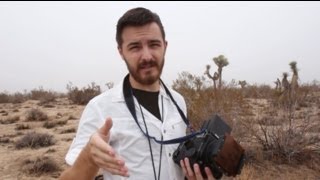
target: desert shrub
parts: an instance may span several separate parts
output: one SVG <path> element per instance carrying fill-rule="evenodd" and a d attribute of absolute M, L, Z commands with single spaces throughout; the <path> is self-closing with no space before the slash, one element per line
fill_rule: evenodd
<path fill-rule="evenodd" d="M 272 117 L 262 116 L 256 119 L 252 118 L 247 119 L 247 121 L 242 121 L 241 123 L 247 131 L 248 140 L 252 142 L 252 143 L 256 142 L 261 145 L 262 149 L 264 153 L 264 157 L 269 160 L 275 160 L 289 163 L 292 161 L 299 159 L 299 157 L 303 156 L 311 152 L 319 152 L 320 150 L 319 145 L 320 141 L 320 137 L 315 133 L 311 133 L 313 126 L 313 122 L 310 121 L 310 119 L 306 118 L 297 123 L 290 125 L 287 119 L 278 119 L 278 122 L 275 123 Z"/>
<path fill-rule="evenodd" d="M 15 130 L 21 130 L 30 129 L 30 126 L 27 124 L 17 124 L 15 128 Z"/>
<path fill-rule="evenodd" d="M 43 124 L 43 128 L 44 127 L 48 129 L 52 128 L 58 125 L 62 126 L 66 124 L 67 122 L 67 120 L 62 120 L 60 121 L 53 121 L 55 122 L 51 121 L 47 121 Z"/>
<path fill-rule="evenodd" d="M 55 149 L 51 149 L 51 148 L 47 150 L 46 153 L 53 153 L 57 151 Z"/>
<path fill-rule="evenodd" d="M 41 133 L 30 132 L 32 133 L 28 133 L 25 135 L 20 139 L 16 141 L 15 145 L 16 149 L 19 149 L 27 147 L 32 148 L 37 148 L 50 146 L 55 144 L 55 141 L 52 135 Z"/>
<path fill-rule="evenodd" d="M 43 128 L 44 127 L 48 129 L 50 129 L 56 126 L 58 124 L 56 122 L 48 121 L 47 121 L 43 124 Z"/>
<path fill-rule="evenodd" d="M 76 132 L 76 129 L 74 128 L 70 128 L 68 129 L 63 130 L 59 133 L 61 134 L 65 134 L 72 133 Z"/>
<path fill-rule="evenodd" d="M 5 143 L 10 143 L 10 141 L 11 143 L 10 138 L 6 137 L 0 137 L 0 143 L 7 144 Z"/>
<path fill-rule="evenodd" d="M 187 105 L 188 115 L 187 113 L 189 119 L 195 128 L 198 129 L 202 124 L 204 120 L 206 120 L 215 114 L 219 114 L 230 126 L 234 125 L 232 121 L 233 117 L 238 115 L 243 110 L 239 107 L 245 106 L 245 102 L 241 90 L 235 87 L 235 85 L 231 83 L 231 84 L 221 87 L 221 89 L 215 89 L 209 86 L 208 85 L 204 78 L 192 75 L 189 73 L 183 72 L 185 73 L 180 74 L 178 79 L 174 81 L 173 85 L 173 89 L 179 92 L 185 99 Z"/>
<path fill-rule="evenodd" d="M 56 92 L 44 90 L 42 87 L 37 88 L 39 89 L 34 89 L 30 91 L 30 99 L 35 100 L 39 100 L 39 105 L 45 105 L 49 103 L 50 102 L 54 102 L 58 96 L 58 94 Z"/>
<path fill-rule="evenodd" d="M 63 125 L 67 124 L 67 120 L 59 120 L 61 121 L 57 121 L 57 125 L 63 126 Z"/>
<path fill-rule="evenodd" d="M 0 94 L 0 103 L 10 103 L 10 95 L 6 94 L 8 93 L 3 92 L 1 93 Z"/>
<path fill-rule="evenodd" d="M 18 121 L 19 121 L 20 117 L 18 116 L 12 116 L 14 117 L 9 117 L 3 120 L 0 120 L 0 124 L 12 124 Z"/>
<path fill-rule="evenodd" d="M 245 98 L 265 98 L 267 99 L 271 97 L 275 94 L 275 90 L 274 90 L 268 85 L 261 85 L 253 84 L 255 85 L 251 85 L 247 86 L 241 90 Z"/>
<path fill-rule="evenodd" d="M 77 118 L 73 115 L 69 115 L 68 120 L 76 120 Z"/>
<path fill-rule="evenodd" d="M 11 103 L 22 103 L 26 101 L 27 99 L 28 101 L 27 95 L 25 94 L 23 94 L 19 92 L 16 93 L 14 93 L 11 97 L 11 101 L 10 99 Z"/>
<path fill-rule="evenodd" d="M 28 111 L 27 110 L 26 120 L 29 121 L 43 121 L 48 120 L 48 118 L 47 114 L 42 111 L 38 109 L 34 109 L 34 108 L 32 109 Z"/>
<path fill-rule="evenodd" d="M 5 92 L 1 92 L 3 93 L 0 93 L 0 103 L 22 103 L 26 101 L 27 99 L 27 95 L 25 94 L 23 94 L 19 92 L 13 93 L 15 94 L 10 94 Z"/>
<path fill-rule="evenodd" d="M 38 176 L 43 174 L 52 173 L 60 170 L 59 166 L 54 160 L 49 157 L 38 157 L 34 160 L 32 160 L 28 159 L 23 162 L 23 171 L 29 174 L 36 175 Z"/>
<path fill-rule="evenodd" d="M 85 88 L 80 89 L 77 87 L 72 85 L 72 83 L 69 83 L 67 86 L 68 93 L 67 93 L 69 101 L 70 100 L 76 104 L 83 105 L 87 104 L 92 98 L 100 94 L 101 92 L 100 86 L 95 84 L 93 81 L 90 86 L 89 84 L 88 87 L 83 87 Z"/>

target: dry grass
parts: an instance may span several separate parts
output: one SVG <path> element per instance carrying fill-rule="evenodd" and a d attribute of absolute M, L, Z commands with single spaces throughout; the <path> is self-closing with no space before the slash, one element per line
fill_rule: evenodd
<path fill-rule="evenodd" d="M 95 84 L 96 83 L 90 83 L 92 84 L 87 86 L 89 87 L 84 87 L 81 89 L 80 89 L 77 87 L 72 85 L 72 83 L 70 83 L 67 85 L 68 93 L 67 93 L 69 100 L 76 104 L 83 105 L 87 104 L 92 98 L 100 94 L 101 92 L 100 86 Z"/>
<path fill-rule="evenodd" d="M 48 118 L 47 114 L 42 111 L 39 109 L 32 109 L 28 111 L 27 110 L 26 121 L 43 121 L 48 120 Z"/>
<path fill-rule="evenodd" d="M 56 172 L 60 170 L 59 166 L 52 158 L 48 157 L 39 157 L 34 160 L 32 160 L 28 159 L 24 161 L 22 165 L 23 169 L 23 171 L 27 173 L 32 175 L 39 176 L 43 174 L 52 173 Z"/>
<path fill-rule="evenodd" d="M 53 135 L 39 133 L 31 132 L 32 133 L 28 133 L 25 135 L 15 143 L 15 145 L 16 149 L 26 148 L 37 148 L 50 146 L 55 144 L 55 139 L 54 141 Z"/>
<path fill-rule="evenodd" d="M 20 120 L 20 117 L 18 116 L 12 116 L 14 117 L 9 117 L 5 119 L 1 120 L 3 119 L 0 120 L 0 124 L 11 124 L 15 123 Z"/>
<path fill-rule="evenodd" d="M 188 76 L 176 83 L 175 88 L 184 96 L 188 107 L 188 117 L 197 129 L 204 121 L 217 112 L 233 128 L 232 134 L 246 150 L 247 160 L 241 174 L 234 178 L 224 176 L 223 179 L 243 180 L 248 179 L 320 179 L 320 143 L 318 138 L 320 130 L 320 85 L 300 85 L 300 91 L 293 106 L 288 106 L 285 101 L 279 101 L 279 95 L 269 86 L 248 85 L 240 90 L 234 83 L 224 84 L 220 91 L 215 91 L 197 76 Z M 77 126 L 84 106 L 76 104 L 84 104 L 93 93 L 87 93 L 85 102 L 82 97 L 74 101 L 70 98 L 77 98 L 80 94 L 69 94 L 68 99 L 58 97 L 44 104 L 40 103 L 40 96 L 35 100 L 30 100 L 30 96 L 25 96 L 27 100 L 19 104 L 13 104 L 12 98 L 8 103 L 1 103 L 1 93 L 0 97 L 0 130 L 2 134 L 0 138 L 0 156 L 3 166 L 0 172 L 0 177 L 7 179 L 57 179 L 60 172 L 66 168 L 64 157 L 75 135 Z M 81 92 L 79 88 L 72 87 L 70 93 Z M 36 157 L 40 155 L 50 155 L 49 159 Z M 93 84 L 89 89 L 98 90 Z M 14 117 L 21 117 L 17 121 Z M 8 95 L 9 99 L 14 95 Z M 22 125 L 21 120 L 25 120 Z M 51 163 L 53 158 L 55 162 Z"/>

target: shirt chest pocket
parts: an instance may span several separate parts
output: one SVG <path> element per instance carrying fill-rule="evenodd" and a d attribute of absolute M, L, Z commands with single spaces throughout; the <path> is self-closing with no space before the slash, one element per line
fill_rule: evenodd
<path fill-rule="evenodd" d="M 133 118 L 125 117 L 121 118 L 113 118 L 113 125 L 112 129 L 115 131 L 124 132 L 137 132 L 137 131 L 139 132 L 140 130 L 136 122 Z M 141 127 L 141 124 L 140 125 Z"/>
<path fill-rule="evenodd" d="M 182 137 L 186 135 L 186 127 L 187 127 L 184 121 L 180 118 L 176 119 L 170 119 L 170 120 L 164 129 L 164 134 L 167 134 L 167 137 L 171 139 L 176 138 Z"/>

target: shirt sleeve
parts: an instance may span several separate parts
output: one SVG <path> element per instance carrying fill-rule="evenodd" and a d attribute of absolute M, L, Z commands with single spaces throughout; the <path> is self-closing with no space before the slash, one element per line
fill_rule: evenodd
<path fill-rule="evenodd" d="M 79 124 L 75 138 L 74 138 L 65 158 L 67 164 L 72 166 L 83 148 L 85 147 L 89 140 L 92 134 L 93 134 L 102 126 L 104 121 L 103 120 L 98 112 L 97 108 L 95 107 L 94 103 L 90 102 L 85 108 L 80 119 Z"/>

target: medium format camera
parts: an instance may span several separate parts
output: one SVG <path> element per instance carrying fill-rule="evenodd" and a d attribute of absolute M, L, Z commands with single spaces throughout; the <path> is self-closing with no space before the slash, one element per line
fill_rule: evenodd
<path fill-rule="evenodd" d="M 173 158 L 174 162 L 180 166 L 180 161 L 186 157 L 188 157 L 192 169 L 195 162 L 200 166 L 201 173 L 204 178 L 208 178 L 204 170 L 204 167 L 209 167 L 213 175 L 216 179 L 220 179 L 223 175 L 230 176 L 235 176 L 240 173 L 243 166 L 245 157 L 244 153 L 244 149 L 238 144 L 230 134 L 231 128 L 217 115 L 204 122 L 202 129 L 205 132 L 201 135 L 198 135 L 188 140 L 181 143 L 180 144 L 175 152 L 174 151 Z"/>

